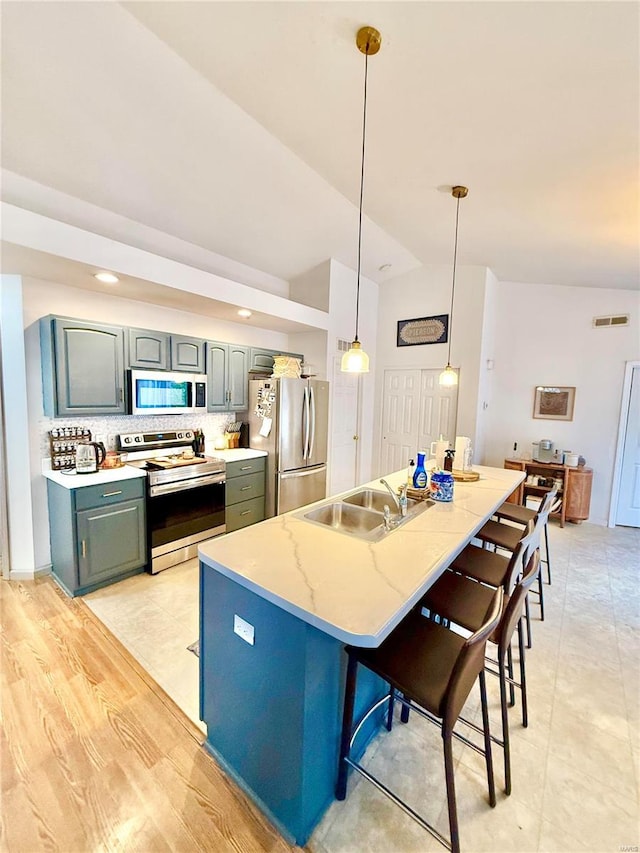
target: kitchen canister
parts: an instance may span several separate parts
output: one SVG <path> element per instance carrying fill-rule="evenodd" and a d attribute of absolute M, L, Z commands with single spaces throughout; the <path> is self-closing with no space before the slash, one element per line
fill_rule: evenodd
<path fill-rule="evenodd" d="M 453 500 L 454 478 L 451 472 L 440 470 L 434 470 L 431 475 L 430 480 L 430 495 L 433 500 L 444 502 L 450 502 Z"/>
<path fill-rule="evenodd" d="M 566 453 L 565 456 L 564 464 L 569 467 L 578 467 L 579 455 L 575 453 Z"/>

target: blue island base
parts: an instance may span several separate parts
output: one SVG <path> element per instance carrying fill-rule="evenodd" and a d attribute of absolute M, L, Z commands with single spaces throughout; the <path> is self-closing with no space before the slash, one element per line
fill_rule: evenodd
<path fill-rule="evenodd" d="M 334 798 L 338 758 L 346 662 L 345 645 L 241 586 L 201 561 L 200 566 L 200 715 L 208 729 L 206 747 L 288 840 L 303 846 Z M 362 667 L 359 673 L 356 713 L 361 713 L 388 690 L 384 682 Z M 253 645 L 233 631 L 236 615 L 253 627 Z M 362 752 L 382 721 L 380 714 L 362 735 Z"/>

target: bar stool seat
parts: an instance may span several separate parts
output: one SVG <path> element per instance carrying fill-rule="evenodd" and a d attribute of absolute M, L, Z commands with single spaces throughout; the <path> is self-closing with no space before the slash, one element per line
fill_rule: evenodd
<path fill-rule="evenodd" d="M 504 549 L 512 552 L 515 550 L 522 535 L 522 529 L 519 527 L 515 527 L 492 520 L 488 520 L 483 526 L 476 535 L 479 538 L 484 542 Z"/>
<path fill-rule="evenodd" d="M 486 550 L 470 544 L 466 546 L 460 554 L 455 558 L 450 567 L 453 571 L 459 571 L 468 576 L 495 587 L 501 586 L 508 571 L 510 561 L 508 557 L 493 551 Z"/>
<path fill-rule="evenodd" d="M 506 501 L 496 510 L 495 515 L 500 521 L 505 520 L 516 524 L 525 525 L 531 520 L 535 520 L 536 516 L 541 509 L 542 505 L 537 509 L 533 509 Z M 544 522 L 545 556 L 540 561 L 546 565 L 547 573 L 547 583 L 551 585 L 551 566 L 549 546 L 548 525 L 548 518 Z M 558 492 L 554 491 L 554 495 Z"/>

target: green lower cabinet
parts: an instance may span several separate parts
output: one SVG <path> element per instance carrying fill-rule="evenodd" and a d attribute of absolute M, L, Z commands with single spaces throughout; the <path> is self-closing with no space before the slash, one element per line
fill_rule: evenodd
<path fill-rule="evenodd" d="M 265 471 L 264 456 L 248 460 L 234 462 L 226 464 L 225 515 L 226 532 L 231 532 L 265 519 Z"/>
<path fill-rule="evenodd" d="M 52 481 L 47 482 L 52 566 L 53 575 L 67 593 L 73 596 L 85 593 L 143 571 L 147 561 L 146 524 L 144 490 L 144 478 L 68 490 Z"/>

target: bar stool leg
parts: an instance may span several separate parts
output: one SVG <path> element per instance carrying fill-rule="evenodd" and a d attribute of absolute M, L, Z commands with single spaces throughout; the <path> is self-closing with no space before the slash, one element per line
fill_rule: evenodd
<path fill-rule="evenodd" d="M 512 681 L 514 676 L 513 662 L 512 649 L 510 643 L 507 647 L 507 669 L 509 677 Z M 513 707 L 515 704 L 515 689 L 513 683 L 509 682 L 509 706 Z"/>
<path fill-rule="evenodd" d="M 542 573 L 543 572 L 539 571 L 538 578 L 538 587 L 540 610 L 540 616 L 542 622 L 545 618 L 544 613 L 544 597 L 543 586 Z"/>
<path fill-rule="evenodd" d="M 518 629 L 518 637 L 520 664 L 520 680 L 521 690 L 522 712 L 523 727 L 528 727 L 528 709 L 526 679 L 525 654 L 524 631 L 521 617 L 518 622 L 517 631 Z"/>
<path fill-rule="evenodd" d="M 386 727 L 389 732 L 392 730 L 393 722 L 393 715 L 395 700 L 395 688 L 391 686 L 390 688 L 389 699 L 388 713 L 387 718 Z"/>
<path fill-rule="evenodd" d="M 336 787 L 336 799 L 342 800 L 346 798 L 348 766 L 345 760 L 349 753 L 355 698 L 357 670 L 358 663 L 356 658 L 349 655 L 348 660 L 342 728 L 339 760 L 338 777 Z"/>
<path fill-rule="evenodd" d="M 532 648 L 532 636 L 531 627 L 530 610 L 529 595 L 527 594 L 525 598 L 525 613 L 527 632 L 527 648 Z"/>
<path fill-rule="evenodd" d="M 547 568 L 547 582 L 550 586 L 551 582 L 551 573 L 550 556 L 549 545 L 548 526 L 548 522 L 544 526 L 545 548 L 545 555 L 546 559 L 545 561 Z"/>
<path fill-rule="evenodd" d="M 486 767 L 489 792 L 489 799 L 491 807 L 495 807 L 496 803 L 496 797 L 491 745 L 490 727 L 487 698 L 485 673 L 483 668 L 479 674 L 479 680 L 483 723 Z"/>
<path fill-rule="evenodd" d="M 500 697 L 503 735 L 504 763 L 505 785 L 505 793 L 510 796 L 512 787 L 511 782 L 510 755 L 510 744 L 508 719 L 507 686 L 505 668 L 506 664 L 504 651 L 499 656 L 499 660 L 498 664 L 499 672 Z"/>
<path fill-rule="evenodd" d="M 442 735 L 443 739 L 445 773 L 449 822 L 452 853 L 460 853 L 460 846 L 457 813 L 454 774 L 454 769 L 452 745 L 452 732 L 448 728 L 446 731 L 443 723 Z"/>

